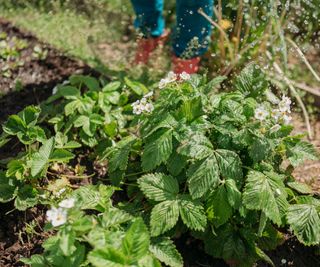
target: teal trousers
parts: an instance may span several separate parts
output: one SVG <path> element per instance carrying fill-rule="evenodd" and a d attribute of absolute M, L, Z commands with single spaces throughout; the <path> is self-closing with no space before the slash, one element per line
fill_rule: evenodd
<path fill-rule="evenodd" d="M 190 58 L 200 56 L 206 52 L 208 48 L 210 40 L 211 28 L 212 28 L 209 22 L 202 16 L 198 12 L 199 8 L 202 8 L 207 15 L 213 17 L 214 0 L 176 0 L 176 18 L 177 16 L 176 26 L 173 32 L 172 45 L 174 54 L 179 57 L 186 58 Z M 164 0 L 131 0 L 136 14 L 135 27 L 142 32 L 145 37 L 158 37 L 163 33 L 165 26 L 165 22 L 163 16 L 163 12 Z"/>

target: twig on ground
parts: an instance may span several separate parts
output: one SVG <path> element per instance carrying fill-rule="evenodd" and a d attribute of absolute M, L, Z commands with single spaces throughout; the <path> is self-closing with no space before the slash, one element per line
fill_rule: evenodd
<path fill-rule="evenodd" d="M 94 173 L 93 173 L 89 175 L 78 176 L 76 175 L 71 175 L 60 173 L 54 173 L 47 171 L 48 174 L 58 176 L 63 176 L 70 179 L 85 179 L 93 177 L 96 174 Z"/>
<path fill-rule="evenodd" d="M 302 83 L 291 80 L 292 85 L 295 87 L 300 89 L 317 96 L 320 96 L 320 88 L 314 88 L 309 86 L 304 83 Z M 279 81 L 283 81 L 283 77 L 279 75 L 274 75 L 274 78 Z"/>

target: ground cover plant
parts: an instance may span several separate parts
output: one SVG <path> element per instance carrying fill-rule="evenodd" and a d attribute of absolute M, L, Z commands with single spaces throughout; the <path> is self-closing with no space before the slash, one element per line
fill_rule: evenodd
<path fill-rule="evenodd" d="M 2 161 L 1 201 L 6 202 L 15 199 L 16 209 L 25 209 L 39 203 L 53 206 L 47 211 L 48 229 L 53 235 L 43 244 L 44 253 L 22 260 L 32 266 L 61 266 L 62 262 L 67 262 L 69 266 L 161 266 L 161 262 L 171 266 L 183 266 L 183 260 L 172 241 L 187 233 L 191 238 L 203 242 L 206 253 L 213 256 L 241 266 L 250 266 L 260 259 L 274 264 L 264 251 L 276 248 L 284 239 L 284 232 L 290 230 L 305 246 L 318 245 L 320 240 L 319 217 L 320 200 L 307 185 L 297 182 L 291 175 L 293 168 L 302 163 L 304 159 L 317 159 L 319 155 L 314 147 L 302 139 L 303 135 L 290 135 L 292 129 L 290 125 L 291 101 L 286 95 L 273 95 L 263 73 L 257 65 L 251 64 L 244 69 L 234 81 L 230 92 L 218 93 L 216 89 L 226 77 L 218 77 L 208 82 L 204 76 L 181 75 L 180 80 L 172 73 L 159 82 L 159 90 L 149 92 L 140 84 L 127 79 L 122 82 L 115 81 L 111 83 L 85 76 L 72 76 L 67 84 L 58 86 L 42 108 L 31 106 L 16 115 L 12 115 L 3 126 L 2 146 L 11 138 L 17 138 L 25 147 L 15 158 Z M 82 186 L 74 191 L 68 178 L 82 179 L 81 166 L 74 167 L 68 162 L 78 155 L 80 146 L 89 148 L 87 156 L 100 162 L 105 169 L 100 178 L 91 185 Z M 118 91 L 125 83 L 132 91 L 122 91 L 124 101 Z M 126 195 L 116 201 L 113 197 L 120 189 Z M 49 125 L 38 123 L 42 116 L 50 118 Z M 116 117 L 112 119 L 113 112 L 118 112 Z M 128 119 L 121 122 L 122 116 Z M 65 170 L 71 170 L 71 176 Z"/>

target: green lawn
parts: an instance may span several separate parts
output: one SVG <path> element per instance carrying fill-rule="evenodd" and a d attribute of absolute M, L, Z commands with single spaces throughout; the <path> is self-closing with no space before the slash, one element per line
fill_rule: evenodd
<path fill-rule="evenodd" d="M 22 7 L 14 5 L 4 7 L 0 5 L 0 16 L 9 20 L 19 27 L 32 32 L 40 39 L 51 44 L 69 54 L 90 63 L 97 55 L 94 50 L 95 45 L 102 43 L 113 43 L 120 40 L 124 26 L 123 20 L 128 20 L 131 13 L 130 8 L 119 4 L 123 1 L 110 1 L 103 9 L 95 11 L 91 18 L 87 15 L 73 9 L 62 7 L 51 10 L 29 6 Z M 129 11 L 124 13 L 122 9 Z M 109 19 L 118 17 L 116 19 Z"/>

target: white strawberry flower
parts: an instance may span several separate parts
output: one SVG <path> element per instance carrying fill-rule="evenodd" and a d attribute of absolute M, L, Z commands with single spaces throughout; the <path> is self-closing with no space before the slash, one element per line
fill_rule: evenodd
<path fill-rule="evenodd" d="M 142 111 L 141 105 L 136 105 L 138 106 L 134 106 L 133 109 L 133 114 L 140 115 L 141 114 L 143 110 Z"/>
<path fill-rule="evenodd" d="M 141 104 L 144 105 L 147 103 L 147 100 L 144 96 L 140 101 Z"/>
<path fill-rule="evenodd" d="M 138 106 L 140 104 L 140 100 L 138 100 L 136 101 L 130 105 L 133 107 Z"/>
<path fill-rule="evenodd" d="M 173 82 L 177 80 L 177 75 L 172 71 L 170 71 L 167 75 L 166 79 L 168 83 L 169 83 Z"/>
<path fill-rule="evenodd" d="M 160 89 L 162 89 L 166 87 L 169 82 L 168 81 L 166 78 L 164 78 L 160 80 L 159 85 L 158 85 Z"/>
<path fill-rule="evenodd" d="M 55 227 L 65 224 L 67 220 L 67 211 L 61 207 L 59 208 L 52 207 L 51 209 L 46 212 L 47 219 L 51 222 L 51 224 Z"/>
<path fill-rule="evenodd" d="M 190 80 L 191 77 L 190 74 L 186 73 L 187 72 L 183 72 L 180 74 L 180 78 L 185 81 Z"/>
<path fill-rule="evenodd" d="M 285 116 L 282 116 L 283 123 L 286 125 L 290 124 L 291 120 L 292 122 L 292 117 L 287 115 L 283 115 Z"/>
<path fill-rule="evenodd" d="M 170 71 L 165 78 L 161 79 L 158 86 L 159 86 L 160 90 L 161 89 L 165 88 L 168 84 L 176 81 L 177 79 L 177 75 L 172 71 Z"/>
<path fill-rule="evenodd" d="M 144 106 L 141 104 L 139 100 L 135 101 L 137 102 L 132 103 L 132 105 L 131 105 L 133 108 L 133 113 L 137 115 L 140 115 L 143 111 Z"/>
<path fill-rule="evenodd" d="M 290 107 L 292 102 L 290 98 L 284 95 L 283 94 L 281 101 L 280 100 L 278 107 L 279 105 L 279 110 L 282 112 L 286 112 L 291 113 L 291 111 Z"/>
<path fill-rule="evenodd" d="M 147 98 L 143 97 L 140 101 L 138 100 L 132 104 L 133 109 L 133 113 L 137 115 L 139 115 L 143 113 L 144 112 L 149 113 L 153 111 L 154 109 L 154 107 L 152 103 L 150 102 L 148 102 Z"/>
<path fill-rule="evenodd" d="M 152 103 L 147 103 L 145 106 L 145 111 L 149 113 L 151 113 L 154 109 L 154 107 Z"/>
<path fill-rule="evenodd" d="M 270 128 L 270 132 L 273 133 L 278 131 L 281 127 L 279 124 L 276 124 Z"/>
<path fill-rule="evenodd" d="M 269 112 L 266 110 L 264 106 L 261 106 L 255 109 L 255 118 L 260 121 L 264 121 L 269 115 Z"/>
<path fill-rule="evenodd" d="M 69 209 L 74 207 L 75 203 L 75 199 L 74 198 L 70 198 L 68 199 L 63 200 L 59 203 L 59 207 Z"/>

